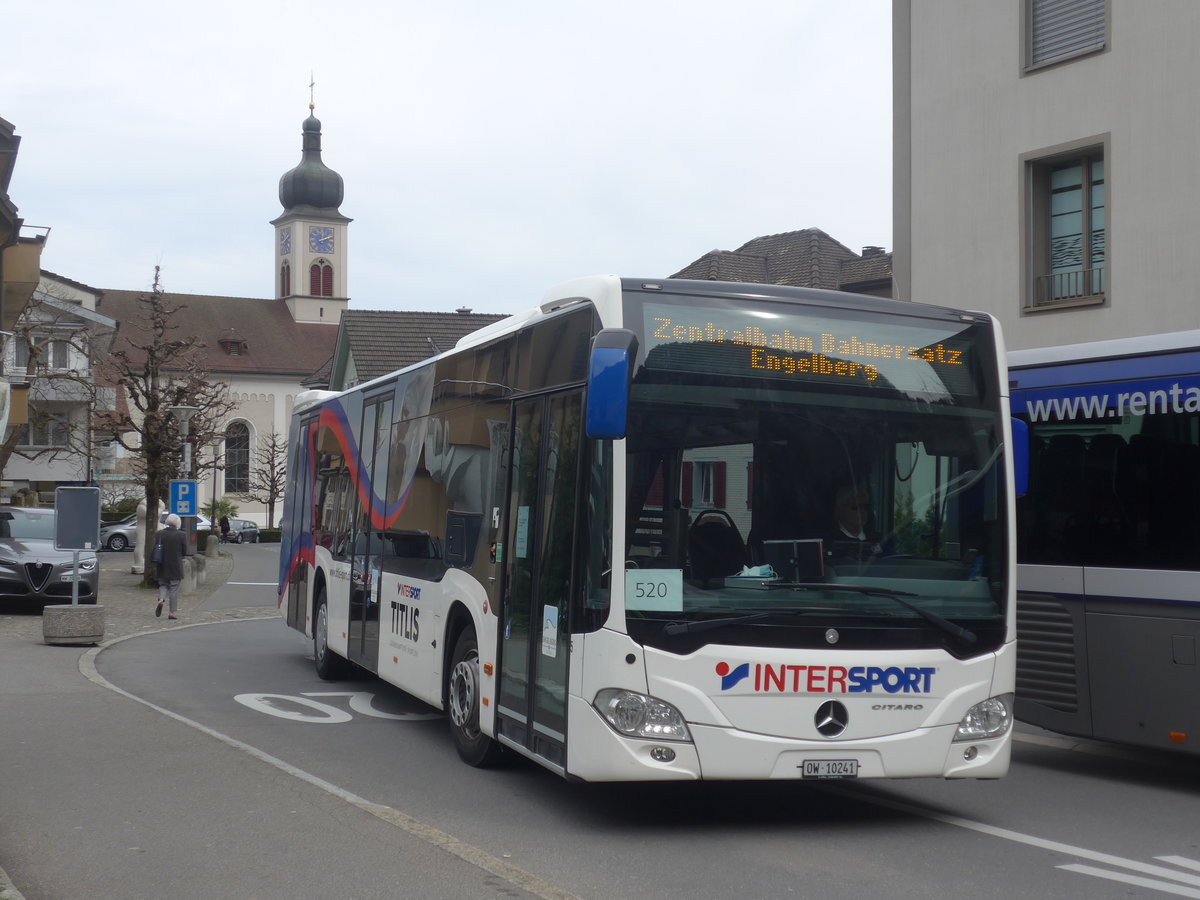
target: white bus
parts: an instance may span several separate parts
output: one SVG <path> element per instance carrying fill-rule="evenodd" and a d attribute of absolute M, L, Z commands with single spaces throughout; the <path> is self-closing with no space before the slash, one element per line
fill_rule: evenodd
<path fill-rule="evenodd" d="M 621 279 L 605 275 L 552 288 L 539 307 L 467 335 L 453 350 L 341 393 L 316 392 L 298 397 L 292 426 L 279 595 L 289 625 L 312 638 L 318 673 L 334 679 L 349 661 L 447 713 L 454 743 L 464 761 L 482 766 L 507 749 L 567 777 L 592 781 L 1002 776 L 1009 765 L 1015 668 L 1013 517 L 1004 355 L 996 322 L 983 315 L 851 294 L 759 285 Z M 851 500 L 871 516 L 843 534 L 834 506 Z"/>
<path fill-rule="evenodd" d="M 1200 330 L 1012 352 L 1009 356 L 1013 414 L 1027 422 L 1030 438 L 1030 484 L 1018 507 L 1018 718 L 1062 733 L 1195 754 L 1200 752 L 1200 516 Z"/>

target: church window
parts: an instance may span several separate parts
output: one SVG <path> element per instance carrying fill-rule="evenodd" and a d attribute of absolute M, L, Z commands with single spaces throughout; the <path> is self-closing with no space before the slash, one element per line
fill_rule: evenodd
<path fill-rule="evenodd" d="M 333 296 L 333 268 L 324 260 L 318 260 L 310 267 L 310 296 Z"/>
<path fill-rule="evenodd" d="M 280 268 L 280 297 L 286 297 L 291 295 L 291 278 L 290 265 L 285 261 Z"/>
<path fill-rule="evenodd" d="M 241 422 L 233 422 L 227 428 L 225 434 L 225 489 L 228 494 L 246 494 L 249 490 L 250 434 L 248 426 Z"/>

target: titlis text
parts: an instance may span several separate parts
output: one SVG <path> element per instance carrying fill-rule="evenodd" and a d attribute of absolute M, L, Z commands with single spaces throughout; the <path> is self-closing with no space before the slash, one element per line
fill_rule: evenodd
<path fill-rule="evenodd" d="M 415 642 L 419 639 L 419 617 L 420 609 L 412 603 L 395 600 L 390 602 L 391 614 L 391 628 L 392 634 L 410 641 Z M 414 600 L 419 599 L 419 589 L 401 583 L 398 587 L 398 594 L 406 600 Z"/>

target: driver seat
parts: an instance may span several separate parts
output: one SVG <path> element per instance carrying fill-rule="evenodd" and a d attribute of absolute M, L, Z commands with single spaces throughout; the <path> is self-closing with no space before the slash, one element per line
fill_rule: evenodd
<path fill-rule="evenodd" d="M 706 586 L 710 579 L 723 579 L 727 576 L 738 574 L 747 563 L 747 548 L 736 525 L 726 512 L 715 510 L 709 510 L 699 514 L 689 530 L 688 539 L 688 549 L 693 577 Z"/>

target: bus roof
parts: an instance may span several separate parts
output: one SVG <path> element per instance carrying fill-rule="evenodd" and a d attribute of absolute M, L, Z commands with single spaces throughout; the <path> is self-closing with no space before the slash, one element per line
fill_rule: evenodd
<path fill-rule="evenodd" d="M 1084 361 L 1121 358 L 1196 349 L 1200 347 L 1200 330 L 1188 330 L 1178 332 L 1131 337 L 1012 351 L 1007 355 L 1010 369 Z"/>

